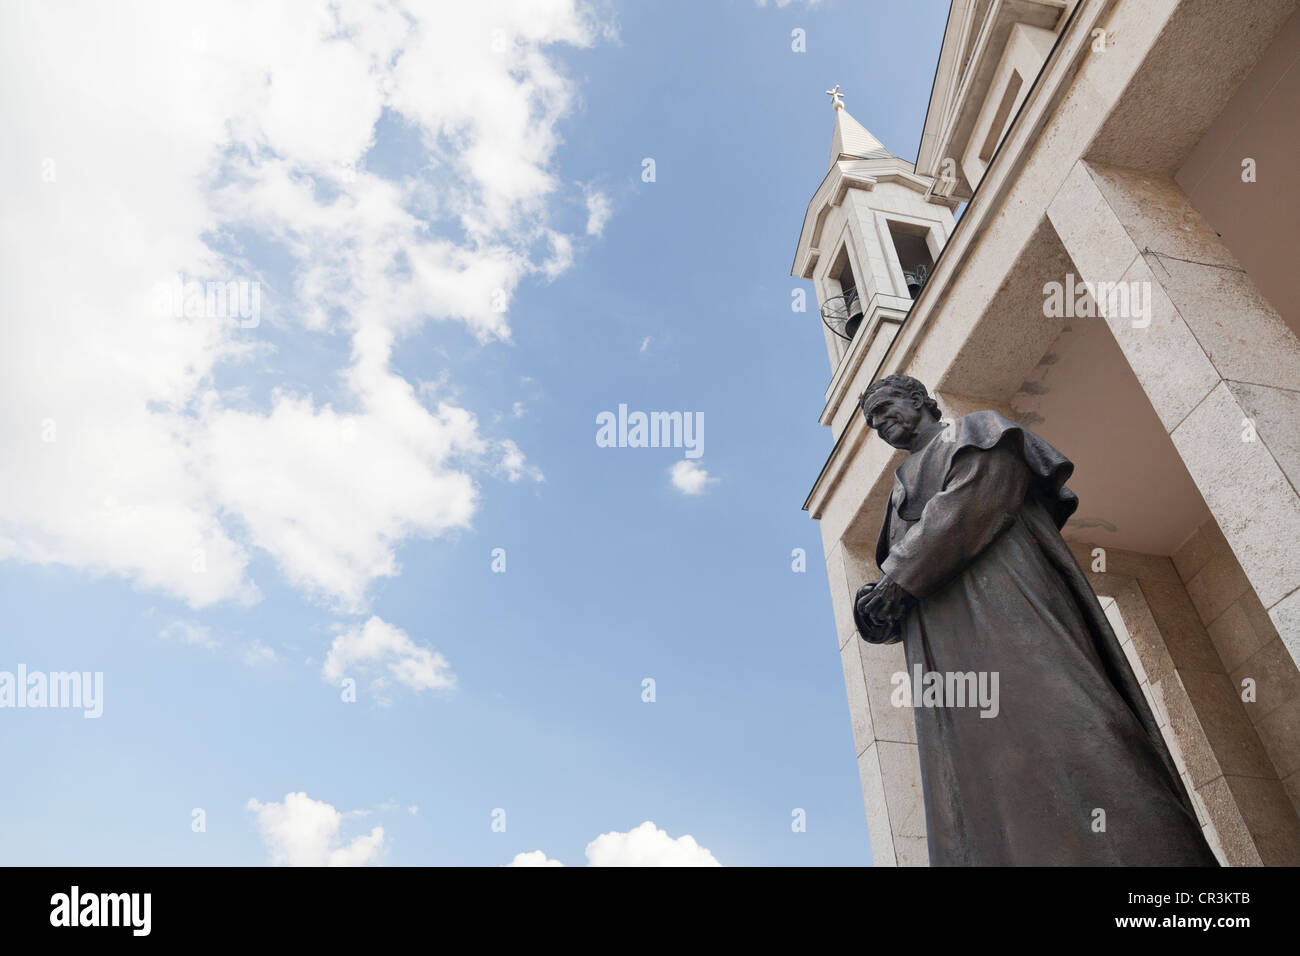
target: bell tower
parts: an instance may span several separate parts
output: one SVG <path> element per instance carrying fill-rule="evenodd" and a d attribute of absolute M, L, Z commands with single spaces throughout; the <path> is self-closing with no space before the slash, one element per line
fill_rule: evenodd
<path fill-rule="evenodd" d="M 895 156 L 845 109 L 839 85 L 829 91 L 834 117 L 828 171 L 807 208 L 791 275 L 813 281 L 832 372 L 822 424 L 831 425 L 838 438 L 857 395 L 847 396 L 848 386 L 866 363 L 868 376 L 880 364 L 912 304 L 924 287 L 954 226 L 955 200 L 933 192 L 934 179 L 916 174 L 914 164 Z"/>

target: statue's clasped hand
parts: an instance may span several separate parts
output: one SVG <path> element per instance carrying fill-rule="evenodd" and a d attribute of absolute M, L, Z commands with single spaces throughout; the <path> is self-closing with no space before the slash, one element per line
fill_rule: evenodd
<path fill-rule="evenodd" d="M 866 584 L 859 591 L 855 600 L 855 619 L 862 637 L 871 643 L 893 643 L 901 638 L 900 625 L 909 608 L 911 597 L 902 587 L 885 574 L 877 581 Z"/>
<path fill-rule="evenodd" d="M 901 619 L 908 594 L 902 587 L 886 575 L 882 575 L 868 594 L 861 599 L 860 610 L 867 619 L 880 626 L 887 626 Z"/>

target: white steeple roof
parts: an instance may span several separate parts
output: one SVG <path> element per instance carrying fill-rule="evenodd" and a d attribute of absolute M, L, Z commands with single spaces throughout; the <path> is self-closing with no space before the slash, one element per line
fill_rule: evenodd
<path fill-rule="evenodd" d="M 864 127 L 848 113 L 839 99 L 834 100 L 835 124 L 830 154 L 830 167 L 842 158 L 868 159 L 893 158 L 891 153 Z"/>

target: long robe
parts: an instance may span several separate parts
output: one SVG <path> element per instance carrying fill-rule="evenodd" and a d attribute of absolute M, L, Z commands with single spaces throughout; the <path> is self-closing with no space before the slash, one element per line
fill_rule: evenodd
<path fill-rule="evenodd" d="M 916 600 L 900 625 L 909 672 L 998 674 L 997 714 L 983 717 L 976 706 L 927 706 L 914 702 L 931 865 L 1217 865 L 1149 707 L 1094 593 L 1058 530 L 1078 504 L 1064 484 L 1074 466 L 1039 437 L 991 411 L 964 416 L 900 465 L 877 547 L 877 565 Z"/>

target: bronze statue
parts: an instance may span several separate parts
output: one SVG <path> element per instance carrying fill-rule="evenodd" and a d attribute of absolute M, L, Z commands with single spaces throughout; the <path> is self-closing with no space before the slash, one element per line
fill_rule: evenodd
<path fill-rule="evenodd" d="M 910 453 L 898 468 L 875 554 L 882 577 L 859 590 L 853 612 L 861 637 L 872 643 L 903 642 L 909 671 L 906 683 L 915 713 L 931 865 L 1217 865 L 1148 704 L 1096 597 L 1059 531 L 1079 502 L 1064 485 L 1074 466 L 1047 442 L 993 411 L 978 411 L 946 424 L 923 384 L 907 376 L 893 374 L 870 385 L 859 403 L 867 424 L 889 444 Z M 972 707 L 975 684 L 987 676 L 998 700 Z"/>

